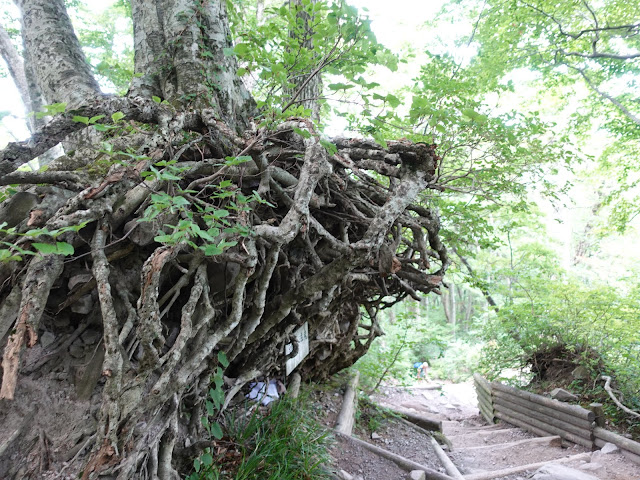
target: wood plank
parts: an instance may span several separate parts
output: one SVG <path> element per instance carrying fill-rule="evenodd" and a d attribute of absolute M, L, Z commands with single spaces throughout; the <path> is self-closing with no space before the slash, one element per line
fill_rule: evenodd
<path fill-rule="evenodd" d="M 298 397 L 301 385 L 301 378 L 300 373 L 294 372 L 290 377 L 287 394 L 292 398 L 296 398 Z"/>
<path fill-rule="evenodd" d="M 481 390 L 477 390 L 476 392 L 476 396 L 479 402 L 481 400 L 486 403 L 491 404 L 493 401 L 491 394 L 487 394 L 487 393 Z"/>
<path fill-rule="evenodd" d="M 560 436 L 556 435 L 552 436 L 539 437 L 528 439 L 499 444 L 492 444 L 469 447 L 457 447 L 456 450 L 459 451 L 494 450 L 507 449 L 516 446 L 528 444 L 557 446 L 561 448 L 562 440 Z"/>
<path fill-rule="evenodd" d="M 538 436 L 543 437 L 551 435 L 553 433 L 541 429 L 521 420 L 517 418 L 514 418 L 504 412 L 496 411 L 495 413 L 496 417 L 506 422 L 516 426 L 524 429 Z"/>
<path fill-rule="evenodd" d="M 489 409 L 485 405 L 481 404 L 479 404 L 479 410 L 484 419 L 489 423 L 493 424 L 495 419 L 495 412 L 493 408 Z"/>
<path fill-rule="evenodd" d="M 590 459 L 590 453 L 583 453 L 576 455 L 548 461 L 529 464 L 487 472 L 465 475 L 464 480 L 489 480 L 515 474 L 529 470 L 535 470 L 549 464 L 558 463 L 567 463 L 573 461 L 578 461 Z"/>
<path fill-rule="evenodd" d="M 640 455 L 638 455 L 629 451 L 619 447 L 621 452 L 625 457 L 634 462 L 640 464 Z M 607 443 L 611 443 L 596 437 L 594 441 L 594 443 L 597 447 L 601 448 Z"/>
<path fill-rule="evenodd" d="M 545 415 L 577 426 L 581 428 L 591 430 L 594 426 L 594 422 L 590 422 L 590 421 L 547 406 L 536 403 L 532 401 L 510 393 L 500 391 L 496 391 L 494 394 L 494 403 L 499 399 L 503 399 L 531 410 Z"/>
<path fill-rule="evenodd" d="M 621 450 L 623 455 L 628 459 L 634 462 L 635 463 L 640 464 L 640 455 L 637 455 L 633 453 L 623 449 L 624 450 Z"/>
<path fill-rule="evenodd" d="M 592 423 L 595 419 L 595 414 L 591 411 L 583 408 L 577 405 L 573 405 L 555 400 L 539 395 L 524 391 L 495 382 L 492 382 L 492 387 L 493 391 L 499 391 L 511 394 L 531 401 L 535 403 L 549 407 L 557 411 L 562 411 L 577 417 L 588 420 Z"/>
<path fill-rule="evenodd" d="M 380 406 L 391 411 L 396 414 L 401 416 L 411 422 L 427 430 L 442 432 L 442 421 L 434 418 L 428 417 L 422 414 L 416 414 L 400 407 L 393 406 L 383 403 L 379 403 Z"/>
<path fill-rule="evenodd" d="M 477 430 L 471 431 L 467 433 L 451 435 L 447 435 L 450 437 L 464 437 L 472 435 L 491 435 L 501 433 L 512 432 L 518 428 L 505 428 L 504 429 L 505 425 L 499 425 L 503 428 L 492 430 Z"/>
<path fill-rule="evenodd" d="M 505 407 L 501 407 L 501 409 L 496 412 L 496 416 L 508 422 L 522 427 L 539 436 L 558 435 L 565 439 L 577 444 L 584 446 L 590 449 L 594 448 L 592 440 L 581 437 L 545 423 L 529 418 L 523 419 L 519 413 Z"/>
<path fill-rule="evenodd" d="M 430 440 L 435 453 L 438 458 L 444 467 L 447 473 L 451 477 L 456 480 L 464 480 L 464 478 L 455 465 L 441 447 L 435 439 L 431 436 Z"/>
<path fill-rule="evenodd" d="M 474 382 L 481 387 L 484 391 L 490 395 L 491 395 L 492 391 L 492 384 L 479 374 L 477 373 L 473 373 Z"/>
<path fill-rule="evenodd" d="M 564 421 L 551 417 L 539 412 L 537 412 L 532 409 L 511 402 L 504 398 L 496 398 L 495 406 L 495 410 L 500 410 L 504 408 L 508 408 L 513 412 L 517 412 L 516 416 L 520 416 L 529 423 L 535 425 L 538 423 L 545 424 L 561 430 L 578 436 L 590 441 L 593 441 L 591 428 L 582 428 Z M 540 428 L 547 429 L 541 426 Z"/>
<path fill-rule="evenodd" d="M 599 427 L 594 428 L 594 434 L 596 438 L 612 443 L 623 449 L 628 451 L 636 455 L 640 455 L 640 443 L 634 441 L 623 436 L 609 431 Z"/>
<path fill-rule="evenodd" d="M 356 391 L 359 378 L 359 371 L 356 371 L 349 383 L 344 394 L 343 399 L 342 407 L 337 419 L 335 429 L 337 432 L 350 436 L 355 422 L 355 410 L 357 399 Z"/>

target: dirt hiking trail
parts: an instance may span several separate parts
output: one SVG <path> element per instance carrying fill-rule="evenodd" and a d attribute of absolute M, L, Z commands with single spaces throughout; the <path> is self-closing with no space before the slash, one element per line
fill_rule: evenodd
<path fill-rule="evenodd" d="M 361 405 L 361 412 L 352 435 L 360 441 L 339 437 L 333 452 L 338 472 L 337 479 L 356 480 L 430 479 L 489 480 L 640 480 L 640 466 L 624 457 L 618 450 L 608 453 L 589 451 L 583 447 L 560 441 L 559 437 L 538 437 L 504 422 L 491 426 L 479 414 L 473 382 L 457 384 L 420 383 L 410 387 L 384 386 L 372 399 L 376 404 L 406 413 L 425 416 L 441 423 L 444 437 L 436 435 L 445 450 L 433 446 L 429 432 L 404 420 L 393 418 L 380 422 Z M 327 424 L 334 420 L 341 407 L 342 396 L 334 392 L 326 392 L 319 395 L 317 408 L 325 410 Z M 418 472 L 408 473 L 408 467 L 400 468 L 397 462 L 380 455 L 389 452 L 432 471 L 422 478 Z M 444 466 L 448 459 L 454 465 L 453 472 Z M 376 453 L 371 451 L 370 445 L 384 451 Z"/>

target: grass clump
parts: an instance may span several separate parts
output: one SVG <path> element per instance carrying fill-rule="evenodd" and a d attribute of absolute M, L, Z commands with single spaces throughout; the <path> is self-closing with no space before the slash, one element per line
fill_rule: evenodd
<path fill-rule="evenodd" d="M 210 451 L 218 453 L 208 466 L 200 464 L 199 471 L 188 476 L 186 480 L 216 480 L 220 479 L 247 480 L 296 480 L 327 479 L 331 478 L 329 469 L 331 458 L 328 451 L 330 440 L 329 432 L 314 420 L 309 408 L 308 397 L 304 395 L 297 399 L 284 398 L 265 407 L 253 408 L 248 404 L 229 413 L 220 419 L 225 435 Z"/>

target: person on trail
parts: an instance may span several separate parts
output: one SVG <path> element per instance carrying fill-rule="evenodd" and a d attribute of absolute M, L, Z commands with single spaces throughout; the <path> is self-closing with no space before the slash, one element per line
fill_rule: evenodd
<path fill-rule="evenodd" d="M 425 361 L 421 363 L 421 364 L 418 368 L 418 378 L 426 380 L 427 378 L 428 371 L 429 367 L 429 364 Z"/>

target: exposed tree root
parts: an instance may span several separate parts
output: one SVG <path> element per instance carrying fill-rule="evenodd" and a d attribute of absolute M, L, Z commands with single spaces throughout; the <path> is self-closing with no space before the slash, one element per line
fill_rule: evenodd
<path fill-rule="evenodd" d="M 435 175 L 438 159 L 433 146 L 393 141 L 386 150 L 369 140 L 334 140 L 337 150 L 329 154 L 314 135 L 304 138 L 298 133 L 307 123 L 293 120 L 272 131 L 254 131 L 241 140 L 203 113 L 175 114 L 157 106 L 148 112 L 139 100 L 119 101 L 117 108 L 131 117 L 162 124 L 138 148 L 132 161 L 121 155 L 99 176 L 67 171 L 62 160 L 45 174 L 9 175 L 14 182 L 19 176 L 23 191 L 38 195 L 38 204 L 17 226 L 17 234 L 39 226 L 51 230 L 86 223 L 84 229 L 64 233 L 61 238 L 76 248 L 72 257 L 50 254 L 14 261 L 2 270 L 2 309 L 10 310 L 21 292 L 16 324 L 4 352 L 1 398 L 12 399 L 20 382 L 19 367 L 22 350 L 35 345 L 44 311 L 47 331 L 59 338 L 53 356 L 70 347 L 89 325 L 102 331 L 103 364 L 92 402 L 102 397 L 91 455 L 82 457 L 84 439 L 74 461 L 85 477 L 175 479 L 183 466 L 173 451 L 200 440 L 202 403 L 219 350 L 226 352 L 231 363 L 224 373 L 233 383 L 226 403 L 256 375 L 282 376 L 284 362 L 299 350 L 292 331 L 307 322 L 310 353 L 296 370 L 306 379 L 324 377 L 353 364 L 382 332 L 376 318 L 379 311 L 407 297 L 438 291 L 449 261 L 438 235 L 438 215 L 418 203 L 421 192 L 437 187 Z M 205 216 L 224 210 L 219 239 L 237 244 L 212 257 L 197 248 L 204 241 L 191 235 L 165 245 L 155 239 L 158 231 L 171 232 L 187 219 L 204 229 Z M 181 209 L 167 209 L 141 223 L 158 192 L 181 197 Z M 78 333 L 63 338 L 49 315 L 70 319 Z M 13 147 L 2 158 L 26 159 L 39 149 Z M 32 362 L 23 375 L 36 375 L 48 362 L 44 355 Z M 30 239 L 11 234 L 6 239 L 29 249 Z M 250 160 L 242 164 L 227 163 L 220 157 L 242 155 Z M 179 180 L 171 180 L 169 162 L 182 169 Z M 153 164 L 158 175 L 143 178 L 139 175 Z M 50 451 L 50 441 L 43 437 L 40 450 Z M 101 101 L 90 108 L 116 108 Z M 44 456 L 39 464 L 46 469 L 52 458 Z M 292 344 L 293 352 L 285 355 L 285 345 Z M 60 184 L 54 188 L 42 184 L 49 181 Z"/>

